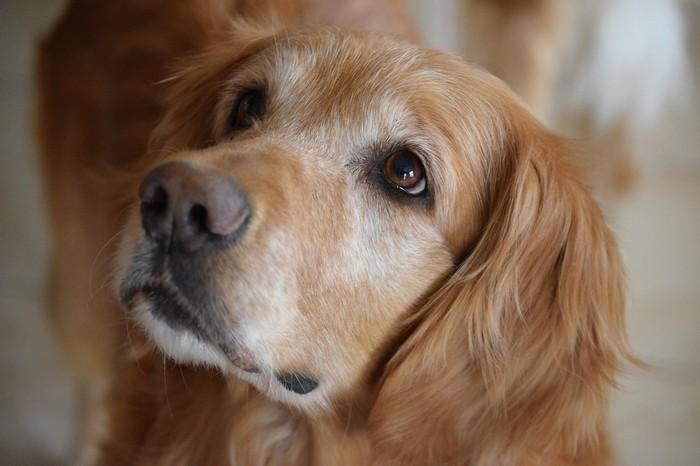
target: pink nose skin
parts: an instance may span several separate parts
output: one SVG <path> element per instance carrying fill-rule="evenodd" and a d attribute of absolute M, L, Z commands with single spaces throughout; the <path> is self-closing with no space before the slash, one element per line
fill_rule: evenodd
<path fill-rule="evenodd" d="M 251 208 L 243 190 L 231 177 L 216 171 L 195 166 L 185 162 L 176 161 L 167 163 L 156 168 L 148 174 L 141 184 L 139 191 L 143 229 L 154 240 L 166 251 L 194 252 L 206 245 L 218 243 L 223 239 L 235 238 L 239 234 L 250 215 Z"/>

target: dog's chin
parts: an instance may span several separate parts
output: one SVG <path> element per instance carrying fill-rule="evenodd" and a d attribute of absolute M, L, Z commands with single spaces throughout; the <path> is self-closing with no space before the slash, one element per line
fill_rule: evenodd
<path fill-rule="evenodd" d="M 264 368 L 255 372 L 243 370 L 232 361 L 227 358 L 223 351 L 211 344 L 201 340 L 187 330 L 181 329 L 174 329 L 155 316 L 153 312 L 153 304 L 141 296 L 135 296 L 130 311 L 138 324 L 142 326 L 153 343 L 166 357 L 178 363 L 211 368 L 222 372 L 224 376 L 233 376 L 254 386 L 272 400 L 298 408 L 310 413 L 328 411 L 331 405 L 322 390 L 315 390 L 308 394 L 298 394 L 282 388 L 280 382 L 271 371 Z"/>
<path fill-rule="evenodd" d="M 154 315 L 152 303 L 142 297 L 138 296 L 134 300 L 131 310 L 136 320 L 145 330 L 153 342 L 166 356 L 179 363 L 205 366 L 221 370 L 226 374 L 234 371 L 232 363 L 220 349 L 213 345 L 198 338 L 188 330 L 182 329 L 174 329 Z"/>

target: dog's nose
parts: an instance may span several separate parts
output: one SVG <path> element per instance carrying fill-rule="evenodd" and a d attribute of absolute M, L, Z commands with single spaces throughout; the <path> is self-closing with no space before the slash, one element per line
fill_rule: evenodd
<path fill-rule="evenodd" d="M 186 162 L 177 161 L 167 163 L 156 168 L 147 175 L 139 189 L 142 223 L 146 233 L 168 251 L 175 249 L 192 253 L 206 244 L 234 237 L 240 232 L 249 216 L 251 209 L 244 192 L 234 180 L 222 173 L 192 165 Z"/>

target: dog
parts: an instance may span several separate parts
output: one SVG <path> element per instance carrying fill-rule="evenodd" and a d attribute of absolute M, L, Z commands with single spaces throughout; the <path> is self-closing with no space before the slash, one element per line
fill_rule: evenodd
<path fill-rule="evenodd" d="M 329 19 L 318 5 L 261 4 L 167 3 L 72 4 L 61 26 L 43 42 L 39 68 L 39 114 L 45 184 L 55 242 L 51 285 L 55 325 L 86 388 L 81 460 L 83 464 L 398 465 L 609 465 L 612 460 L 606 429 L 608 399 L 618 369 L 630 356 L 625 336 L 623 270 L 614 239 L 571 159 L 566 142 L 541 126 L 502 82 L 453 55 L 426 49 L 386 33 L 307 25 L 321 22 L 347 26 L 348 14 Z M 194 54 L 158 93 L 145 84 L 169 75 L 167 59 Z M 127 39 L 114 42 L 127 20 L 136 23 Z M 85 52 L 79 46 L 83 33 L 100 39 Z M 370 4 L 380 12 L 395 11 L 396 5 Z M 96 28 L 75 31 L 83 22 Z M 82 84 L 80 69 L 92 78 Z"/>

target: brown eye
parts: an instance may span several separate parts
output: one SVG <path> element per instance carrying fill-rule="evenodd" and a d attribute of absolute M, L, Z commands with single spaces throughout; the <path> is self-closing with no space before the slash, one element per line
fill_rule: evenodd
<path fill-rule="evenodd" d="M 250 128 L 254 122 L 260 119 L 265 114 L 265 105 L 264 94 L 258 89 L 245 91 L 239 96 L 229 118 L 229 130 L 238 130 Z"/>
<path fill-rule="evenodd" d="M 421 161 L 414 153 L 406 150 L 401 150 L 391 154 L 386 158 L 383 171 L 385 179 L 393 186 L 411 195 L 418 195 L 424 192 L 426 188 L 425 170 Z"/>

